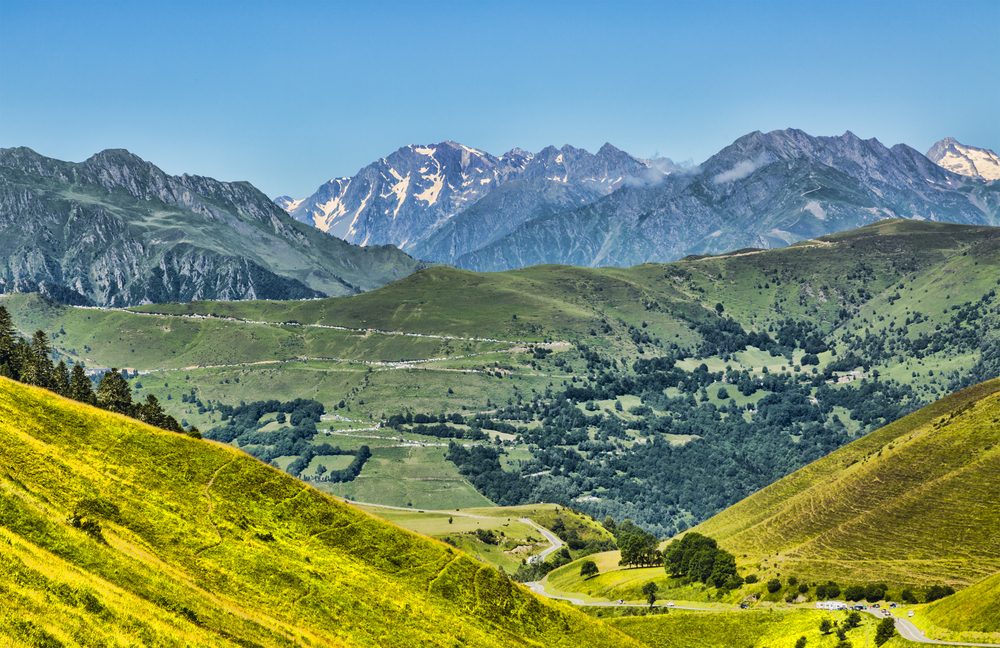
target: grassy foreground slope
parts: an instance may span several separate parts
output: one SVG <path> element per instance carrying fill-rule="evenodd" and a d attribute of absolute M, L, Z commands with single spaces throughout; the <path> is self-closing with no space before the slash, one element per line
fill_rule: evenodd
<path fill-rule="evenodd" d="M 0 378 L 0 642 L 6 645 L 431 646 L 641 646 L 610 627 L 561 605 L 539 599 L 494 570 L 441 543 L 402 530 L 334 500 L 232 448 L 167 433 Z"/>
<path fill-rule="evenodd" d="M 801 469 L 694 528 L 719 540 L 720 545 L 738 556 L 751 572 L 756 565 L 763 580 L 779 574 L 807 576 L 812 579 L 916 585 L 946 582 L 958 586 L 970 585 L 1000 569 L 1000 456 L 1000 380 L 994 380 L 955 393 L 862 438 Z"/>

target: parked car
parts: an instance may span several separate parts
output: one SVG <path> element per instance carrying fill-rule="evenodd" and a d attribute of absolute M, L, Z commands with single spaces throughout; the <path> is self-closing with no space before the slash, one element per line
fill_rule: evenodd
<path fill-rule="evenodd" d="M 908 617 L 912 617 L 914 616 L 914 612 L 913 610 L 909 610 L 907 615 Z"/>
<path fill-rule="evenodd" d="M 671 601 L 672 602 L 667 602 L 666 606 L 669 607 L 674 607 L 674 603 Z"/>

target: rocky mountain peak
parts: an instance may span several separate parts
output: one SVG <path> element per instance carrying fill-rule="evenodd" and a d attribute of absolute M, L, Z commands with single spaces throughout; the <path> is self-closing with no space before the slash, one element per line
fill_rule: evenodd
<path fill-rule="evenodd" d="M 962 144 L 952 137 L 946 137 L 933 145 L 927 153 L 926 157 L 942 167 L 958 174 L 990 181 L 1000 179 L 1000 157 L 990 149 L 984 149 Z"/>

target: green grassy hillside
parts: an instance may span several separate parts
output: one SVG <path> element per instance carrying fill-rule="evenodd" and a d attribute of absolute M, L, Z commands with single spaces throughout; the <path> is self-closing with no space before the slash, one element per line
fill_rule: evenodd
<path fill-rule="evenodd" d="M 918 585 L 946 583 L 967 586 L 1000 569 L 1000 491 L 996 475 L 1000 474 L 1000 379 L 956 393 L 860 439 L 803 468 L 694 528 L 719 540 L 721 546 L 734 553 L 749 570 L 759 572 L 762 578 L 799 574 L 810 579 Z"/>
<path fill-rule="evenodd" d="M 948 630 L 947 637 L 951 640 L 982 641 L 984 633 L 992 633 L 995 641 L 1000 633 L 1000 571 L 984 580 L 954 594 L 931 604 L 924 610 L 918 623 L 928 636 L 938 637 L 942 634 L 938 629 Z M 954 633 L 969 633 L 956 638 Z M 924 621 L 928 622 L 925 629 Z"/>
<path fill-rule="evenodd" d="M 835 648 L 839 643 L 837 635 L 820 633 L 819 626 L 824 618 L 842 625 L 846 617 L 846 612 L 832 612 L 813 610 L 754 610 L 707 613 L 676 610 L 654 616 L 624 617 L 609 620 L 609 624 L 655 648 L 793 648 L 801 637 L 806 637 L 806 645 L 815 648 Z M 874 640 L 876 620 L 868 615 L 863 615 L 861 626 L 847 631 L 847 639 L 854 648 L 875 648 Z M 903 640 L 898 636 L 884 644 L 883 648 L 896 648 L 913 645 Z"/>
<path fill-rule="evenodd" d="M 0 642 L 14 647 L 47 645 L 364 646 L 639 646 L 638 642 L 563 605 L 540 600 L 493 569 L 444 544 L 405 531 L 338 502 L 232 448 L 164 432 L 0 378 Z"/>

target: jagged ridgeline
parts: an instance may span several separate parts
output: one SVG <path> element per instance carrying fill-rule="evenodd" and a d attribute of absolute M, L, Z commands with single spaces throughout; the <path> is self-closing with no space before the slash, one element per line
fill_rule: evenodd
<path fill-rule="evenodd" d="M 641 646 L 622 634 L 567 607 L 537 598 L 499 572 L 442 543 L 402 530 L 330 498 L 235 449 L 166 432 L 46 392 L 0 378 L 0 642 L 18 645 L 91 645 L 118 641 L 124 634 L 145 645 L 258 646 Z"/>
<path fill-rule="evenodd" d="M 117 306 L 198 299 L 301 299 L 352 294 L 372 289 L 409 274 L 424 265 L 391 246 L 360 248 L 294 221 L 257 189 L 245 182 L 227 183 L 200 176 L 169 176 L 155 166 L 123 150 L 106 150 L 79 164 L 49 159 L 26 148 L 0 149 L 0 292 L 41 292 L 67 304 Z"/>

